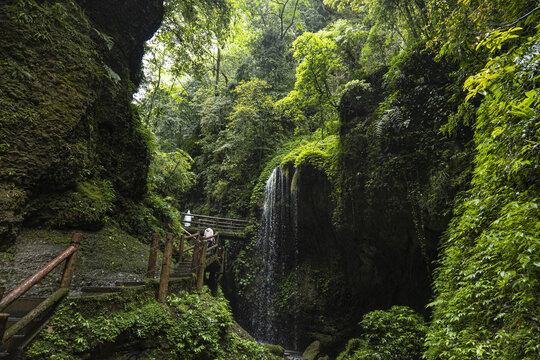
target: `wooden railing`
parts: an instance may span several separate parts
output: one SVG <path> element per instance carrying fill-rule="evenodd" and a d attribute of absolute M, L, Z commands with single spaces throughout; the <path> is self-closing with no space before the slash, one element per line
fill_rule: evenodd
<path fill-rule="evenodd" d="M 80 233 L 74 233 L 71 240 L 70 246 L 41 269 L 35 273 L 7 295 L 0 300 L 0 344 L 6 343 L 12 337 L 29 324 L 35 319 L 56 304 L 67 295 L 74 271 L 77 254 L 82 236 Z M 61 279 L 60 288 L 17 322 L 11 326 L 6 330 L 7 321 L 10 315 L 9 313 L 1 313 L 7 306 L 15 301 L 41 280 L 64 260 L 66 261 Z M 0 298 L 3 294 L 3 288 L 0 292 Z"/>
<path fill-rule="evenodd" d="M 206 237 L 202 237 L 198 232 L 188 236 L 182 235 L 180 239 L 178 262 L 180 264 L 184 263 L 184 257 L 187 253 L 192 252 L 192 256 L 190 269 L 190 273 L 195 273 L 197 277 L 196 286 L 199 293 L 202 292 L 205 271 L 206 267 L 215 261 L 221 261 L 222 272 L 223 271 L 224 249 L 219 239 L 219 232 L 213 235 Z M 169 233 L 166 237 L 164 248 L 158 295 L 158 301 L 165 304 L 168 290 L 168 284 L 170 277 L 170 268 L 172 261 L 173 235 Z M 159 244 L 159 234 L 153 234 L 150 249 L 147 277 L 154 279 L 157 259 L 157 252 Z M 214 238 L 216 243 L 208 249 L 207 244 L 208 240 Z M 186 240 L 193 239 L 193 245 L 189 247 L 185 248 Z M 212 253 L 211 257 L 207 258 L 208 252 Z"/>
<path fill-rule="evenodd" d="M 187 228 L 194 229 L 199 231 L 203 231 L 207 228 L 211 228 L 216 231 L 224 233 L 240 234 L 240 233 L 244 232 L 245 228 L 248 224 L 248 220 L 228 218 L 208 216 L 204 215 L 181 213 L 184 220 L 182 222 Z M 191 217 L 191 219 L 186 219 L 186 217 Z"/>

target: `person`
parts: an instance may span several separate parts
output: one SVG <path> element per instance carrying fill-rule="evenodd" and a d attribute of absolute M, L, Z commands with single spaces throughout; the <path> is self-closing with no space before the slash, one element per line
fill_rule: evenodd
<path fill-rule="evenodd" d="M 189 209 L 184 217 L 184 223 L 183 223 L 186 228 L 191 226 L 192 216 L 189 214 L 191 214 Z"/>
<path fill-rule="evenodd" d="M 209 228 L 206 228 L 204 232 L 204 237 L 208 239 L 206 239 L 207 243 L 207 248 L 209 248 L 214 245 L 216 244 L 216 242 L 215 237 L 212 237 L 214 235 L 214 233 L 213 229 Z M 207 253 L 210 255 L 215 251 L 213 250 Z"/>

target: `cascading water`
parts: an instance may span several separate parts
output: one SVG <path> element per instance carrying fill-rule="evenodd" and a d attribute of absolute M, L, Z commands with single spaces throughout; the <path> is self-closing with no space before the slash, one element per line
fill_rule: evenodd
<path fill-rule="evenodd" d="M 264 205 L 261 218 L 261 227 L 256 247 L 257 255 L 260 261 L 258 276 L 259 289 L 255 301 L 255 313 L 252 318 L 252 331 L 257 340 L 267 343 L 282 344 L 288 347 L 296 348 L 296 319 L 281 320 L 277 318 L 276 297 L 280 291 L 279 286 L 284 280 L 288 273 L 296 269 L 298 262 L 297 237 L 297 193 L 295 187 L 291 187 L 292 180 L 287 171 L 283 171 L 280 167 L 276 167 L 266 183 Z"/>

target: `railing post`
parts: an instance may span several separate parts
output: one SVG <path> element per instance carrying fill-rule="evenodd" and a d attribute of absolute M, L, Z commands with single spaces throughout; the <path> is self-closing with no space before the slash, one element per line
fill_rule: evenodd
<path fill-rule="evenodd" d="M 218 257 L 221 257 L 221 269 L 220 269 L 222 274 L 224 273 L 225 265 L 225 251 L 224 244 L 221 244 L 220 239 L 220 235 L 218 231 L 217 238 L 217 243 L 219 244 L 218 251 Z"/>
<path fill-rule="evenodd" d="M 156 263 L 157 257 L 157 253 L 159 238 L 159 234 L 155 233 L 152 236 L 152 241 L 150 247 L 149 259 L 147 273 L 147 278 L 154 278 L 155 274 Z"/>
<path fill-rule="evenodd" d="M 203 282 L 204 280 L 205 268 L 206 256 L 207 242 L 208 241 L 204 240 L 202 242 L 200 258 L 199 259 L 199 264 L 197 280 L 197 291 L 200 293 L 198 294 L 202 293 Z"/>
<path fill-rule="evenodd" d="M 184 247 L 185 235 L 181 235 L 179 249 L 179 263 L 182 263 L 183 261 L 183 255 Z"/>
<path fill-rule="evenodd" d="M 7 324 L 7 321 L 10 315 L 7 313 L 0 313 L 0 343 L 1 345 L 2 341 Z"/>
<path fill-rule="evenodd" d="M 165 247 L 163 254 L 163 259 L 161 272 L 159 289 L 158 296 L 158 301 L 164 304 L 166 303 L 166 300 L 168 288 L 168 284 L 170 273 L 170 267 L 172 255 L 172 234 L 168 233 L 166 237 Z"/>
<path fill-rule="evenodd" d="M 196 238 L 194 240 L 194 246 L 192 260 L 191 269 L 193 273 L 196 270 L 199 263 L 198 259 L 199 259 L 200 252 L 201 246 L 200 234 L 198 234 Z"/>
<path fill-rule="evenodd" d="M 75 269 L 75 265 L 78 251 L 82 237 L 82 233 L 73 233 L 70 245 L 75 247 L 76 249 L 66 260 L 61 281 L 60 288 L 69 288 L 73 275 Z"/>

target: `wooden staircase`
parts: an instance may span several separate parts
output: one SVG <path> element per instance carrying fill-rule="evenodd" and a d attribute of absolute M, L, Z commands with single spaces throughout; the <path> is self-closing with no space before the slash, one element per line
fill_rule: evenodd
<path fill-rule="evenodd" d="M 192 276 L 193 273 L 192 268 L 192 260 L 190 257 L 189 259 L 185 259 L 181 262 L 177 263 L 175 267 L 175 271 L 170 275 L 173 277 L 183 277 Z"/>
<path fill-rule="evenodd" d="M 1 346 L 0 353 L 0 359 L 16 359 L 17 354 L 21 352 L 18 350 L 28 345 L 47 323 L 51 311 L 47 311 L 34 319 L 24 328 L 14 335 Z M 6 325 L 6 330 L 8 330 L 45 300 L 44 298 L 27 297 L 29 298 L 19 298 L 8 306 L 3 310 L 9 314 Z"/>
<path fill-rule="evenodd" d="M 76 233 L 67 249 L 8 294 L 3 297 L 6 288 L 0 286 L 0 359 L 17 359 L 23 350 L 48 323 L 49 319 L 59 302 L 67 296 L 75 265 L 76 257 L 82 234 Z M 201 293 L 205 275 L 205 269 L 211 264 L 216 262 L 221 265 L 222 273 L 225 259 L 223 245 L 219 240 L 219 233 L 206 237 L 202 237 L 197 233 L 189 236 L 181 235 L 179 257 L 172 273 L 170 273 L 172 260 L 172 234 L 167 234 L 163 255 L 163 259 L 159 281 L 158 301 L 165 304 L 167 298 L 169 279 L 174 278 L 196 277 L 196 288 Z M 40 298 L 22 297 L 22 295 L 65 260 L 65 265 L 61 280 L 60 288 L 46 298 Z M 121 291 L 123 287 L 140 286 L 146 282 L 116 282 L 116 286 L 82 287 L 83 296 L 91 296 Z M 147 277 L 153 280 L 156 268 L 159 235 L 154 233 L 151 245 Z M 193 239 L 193 246 L 184 249 L 184 241 Z M 206 243 L 212 239 L 215 245 L 208 247 Z"/>

